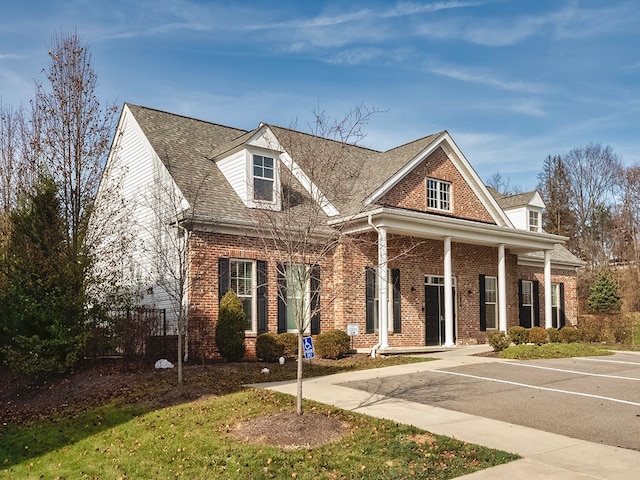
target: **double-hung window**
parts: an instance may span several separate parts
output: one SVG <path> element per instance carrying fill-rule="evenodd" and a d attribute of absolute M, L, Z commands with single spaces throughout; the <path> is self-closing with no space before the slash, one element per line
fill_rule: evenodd
<path fill-rule="evenodd" d="M 495 277 L 486 276 L 484 280 L 485 291 L 484 292 L 484 305 L 486 317 L 486 329 L 489 330 L 498 328 L 498 316 L 497 293 L 497 278 Z"/>
<path fill-rule="evenodd" d="M 274 159 L 271 157 L 254 154 L 253 157 L 253 196 L 255 201 L 273 202 L 274 198 L 274 182 L 275 176 L 274 163 Z"/>
<path fill-rule="evenodd" d="M 553 283 L 551 286 L 551 290 L 552 322 L 552 327 L 557 329 L 561 328 L 560 311 L 560 289 L 559 284 Z"/>
<path fill-rule="evenodd" d="M 427 208 L 445 211 L 451 211 L 451 184 L 448 182 L 429 178 L 426 180 L 427 184 Z"/>
<path fill-rule="evenodd" d="M 241 260 L 231 259 L 229 262 L 230 287 L 237 295 L 242 302 L 244 311 L 246 315 L 246 321 L 245 330 L 250 331 L 254 331 L 253 325 L 254 315 L 255 284 L 254 279 L 254 262 L 251 260 Z"/>
<path fill-rule="evenodd" d="M 294 332 L 298 332 L 299 326 L 306 332 L 310 326 L 310 319 L 309 300 L 310 294 L 308 286 L 308 266 L 301 264 L 288 264 L 286 270 L 286 278 L 287 292 L 286 290 L 287 331 Z"/>
<path fill-rule="evenodd" d="M 521 288 L 520 323 L 522 327 L 530 328 L 534 326 L 534 302 L 533 298 L 534 296 L 533 281 L 522 280 L 521 284 Z"/>
<path fill-rule="evenodd" d="M 536 232 L 540 231 L 540 213 L 536 211 L 529 211 L 529 231 Z"/>

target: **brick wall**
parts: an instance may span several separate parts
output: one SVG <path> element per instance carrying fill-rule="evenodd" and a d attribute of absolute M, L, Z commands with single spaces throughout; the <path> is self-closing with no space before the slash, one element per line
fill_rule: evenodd
<path fill-rule="evenodd" d="M 445 215 L 491 223 L 495 223 L 489 213 L 443 150 L 439 148 L 426 158 L 396 185 L 380 199 L 379 203 L 383 205 L 425 212 L 432 211 Z M 451 182 L 452 206 L 452 212 L 444 212 L 427 208 L 426 177 Z"/>
<path fill-rule="evenodd" d="M 272 254 L 268 256 L 258 240 L 247 237 L 195 232 L 190 239 L 192 269 L 190 283 L 191 321 L 201 326 L 198 339 L 204 359 L 218 358 L 214 337 L 215 322 L 218 312 L 218 257 L 260 260 L 267 260 L 268 331 L 277 332 L 277 263 L 283 260 Z M 377 266 L 377 237 L 374 233 L 345 238 L 321 264 L 321 332 L 335 328 L 346 330 L 349 323 L 359 325 L 359 335 L 353 338 L 353 348 L 369 348 L 378 341 L 378 334 L 366 334 L 366 314 L 365 268 Z M 402 333 L 389 332 L 389 343 L 393 346 L 419 346 L 426 344 L 425 317 L 425 275 L 443 276 L 444 272 L 443 241 L 393 235 L 389 235 L 389 268 L 400 269 Z M 458 345 L 486 343 L 486 334 L 479 329 L 479 275 L 498 276 L 498 247 L 472 245 L 452 242 L 452 260 L 453 274 L 456 280 L 456 341 Z M 544 316 L 544 281 L 542 268 L 517 266 L 517 257 L 507 251 L 506 261 L 507 279 L 507 322 L 510 327 L 518 324 L 518 279 L 537 279 L 540 283 L 541 316 Z M 575 323 L 577 312 L 575 277 L 570 272 L 554 270 L 552 281 L 565 283 L 565 302 L 567 323 Z M 247 334 L 247 357 L 255 356 L 255 334 Z"/>

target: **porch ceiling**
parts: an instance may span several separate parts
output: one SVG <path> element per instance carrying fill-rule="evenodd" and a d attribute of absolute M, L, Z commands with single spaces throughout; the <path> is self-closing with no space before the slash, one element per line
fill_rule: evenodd
<path fill-rule="evenodd" d="M 509 227 L 505 227 L 427 213 L 382 207 L 377 209 L 347 218 L 336 219 L 332 220 L 331 224 L 347 222 L 348 226 L 345 233 L 358 233 L 375 230 L 371 224 L 378 228 L 385 228 L 389 234 L 394 234 L 441 240 L 450 236 L 452 242 L 489 246 L 496 246 L 503 244 L 512 253 L 516 254 L 552 250 L 556 244 L 563 244 L 569 238 L 557 235 L 519 230 Z"/>

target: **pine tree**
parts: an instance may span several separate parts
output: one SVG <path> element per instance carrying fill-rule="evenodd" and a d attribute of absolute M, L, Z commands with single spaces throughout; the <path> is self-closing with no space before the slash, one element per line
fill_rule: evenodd
<path fill-rule="evenodd" d="M 589 308 L 592 313 L 611 314 L 620 312 L 622 302 L 618 292 L 618 284 L 614 279 L 610 271 L 603 269 L 598 275 L 592 287 L 587 300 Z"/>
<path fill-rule="evenodd" d="M 57 188 L 51 177 L 43 174 L 37 183 L 33 194 L 28 195 L 11 214 L 12 230 L 7 249 L 5 264 L 7 283 L 3 298 L 2 347 L 5 359 L 14 370 L 33 375 L 49 372 L 63 372 L 73 367 L 77 361 L 82 347 L 82 318 L 83 306 L 75 293 L 70 279 L 73 274 L 73 267 L 67 253 L 66 234 Z"/>

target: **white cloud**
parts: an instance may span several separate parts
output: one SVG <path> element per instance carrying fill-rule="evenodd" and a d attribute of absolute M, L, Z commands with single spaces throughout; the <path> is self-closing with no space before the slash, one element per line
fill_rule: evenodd
<path fill-rule="evenodd" d="M 526 82 L 517 80 L 503 80 L 486 71 L 465 69 L 459 67 L 441 66 L 427 66 L 427 71 L 433 74 L 450 78 L 463 82 L 486 86 L 499 90 L 507 91 L 520 92 L 531 94 L 541 94 L 549 92 L 549 87 L 541 83 Z"/>

